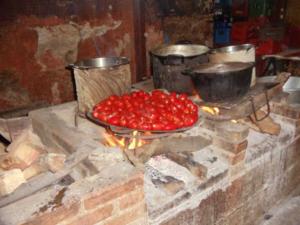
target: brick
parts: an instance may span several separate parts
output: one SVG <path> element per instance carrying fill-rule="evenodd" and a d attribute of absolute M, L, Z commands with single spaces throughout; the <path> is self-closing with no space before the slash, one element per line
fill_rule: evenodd
<path fill-rule="evenodd" d="M 225 121 L 227 122 L 223 122 L 219 123 L 218 124 L 216 131 L 217 135 L 221 138 L 228 141 L 229 142 L 236 143 L 240 143 L 244 141 L 248 136 L 249 132 L 249 127 L 240 123 L 236 123 Z"/>
<path fill-rule="evenodd" d="M 136 220 L 132 222 L 129 224 L 127 225 L 149 225 L 147 218 L 142 218 L 137 220 Z"/>
<path fill-rule="evenodd" d="M 192 195 L 188 192 L 187 192 L 182 195 L 176 198 L 159 208 L 151 211 L 149 213 L 150 217 L 153 218 L 160 216 L 160 215 L 168 210 L 169 210 L 177 206 L 181 203 L 190 199 Z"/>
<path fill-rule="evenodd" d="M 243 188 L 244 180 L 243 178 L 239 178 L 235 180 L 232 183 L 226 190 L 225 197 L 226 195 L 226 211 L 232 211 L 236 209 L 242 201 L 242 192 Z"/>
<path fill-rule="evenodd" d="M 34 217 L 32 220 L 21 225 L 53 225 L 58 223 L 69 218 L 74 217 L 78 214 L 80 206 L 79 201 L 68 206 L 63 206 L 56 208 L 52 209 L 52 211 L 51 212 L 39 213 L 39 215 Z"/>
<path fill-rule="evenodd" d="M 230 173 L 230 177 L 236 177 L 241 174 L 241 172 L 245 171 L 245 162 L 243 161 L 241 162 L 231 166 L 230 168 L 229 175 Z"/>
<path fill-rule="evenodd" d="M 235 165 L 239 163 L 242 163 L 245 159 L 246 154 L 246 150 L 242 151 L 237 154 L 235 154 L 231 152 L 220 149 L 218 149 L 218 151 L 221 155 L 223 157 L 227 160 L 230 165 Z"/>
<path fill-rule="evenodd" d="M 254 194 L 249 201 L 244 202 L 244 205 L 242 209 L 241 214 L 243 215 L 243 219 L 240 220 L 246 225 L 258 224 L 256 222 L 264 213 L 263 201 L 264 193 L 262 192 L 258 192 Z"/>
<path fill-rule="evenodd" d="M 272 104 L 272 113 L 278 114 L 280 115 L 294 119 L 300 119 L 300 110 L 297 108 L 293 108 L 286 105 Z"/>
<path fill-rule="evenodd" d="M 145 198 L 143 189 L 139 189 L 139 190 L 132 192 L 126 196 L 122 197 L 119 201 L 119 205 L 120 209 L 125 209 L 133 206 L 143 201 L 144 199 Z"/>
<path fill-rule="evenodd" d="M 215 146 L 225 150 L 231 152 L 235 154 L 237 154 L 243 151 L 247 148 L 248 144 L 248 141 L 246 140 L 242 142 L 238 143 L 230 142 L 222 138 L 216 137 L 214 137 L 213 140 L 213 145 L 215 145 Z"/>
<path fill-rule="evenodd" d="M 226 217 L 227 222 L 228 220 L 227 224 L 230 225 L 241 225 L 245 224 L 243 222 L 243 215 L 242 208 L 238 208 L 227 216 Z"/>
<path fill-rule="evenodd" d="M 230 225 L 230 224 L 227 218 L 222 218 L 216 222 L 215 223 L 214 225 Z"/>
<path fill-rule="evenodd" d="M 213 193 L 214 198 L 214 206 L 215 208 L 214 213 L 215 221 L 219 220 L 220 219 L 225 215 L 227 210 L 226 205 L 226 197 L 225 192 L 221 190 L 218 190 Z"/>
<path fill-rule="evenodd" d="M 194 224 L 197 225 L 199 224 L 204 225 L 210 225 L 215 223 L 215 199 L 213 194 L 206 199 L 202 200 L 200 204 L 198 206 L 194 214 Z"/>
<path fill-rule="evenodd" d="M 110 187 L 105 188 L 100 190 L 98 193 L 94 193 L 84 201 L 84 206 L 87 210 L 88 209 L 94 208 L 101 204 L 103 204 L 117 198 L 122 196 L 140 187 L 142 187 L 144 182 L 142 177 L 138 177 L 131 180 L 124 184 L 117 185 L 113 185 Z"/>
<path fill-rule="evenodd" d="M 126 225 L 131 223 L 136 220 L 144 218 L 147 218 L 146 204 L 141 204 L 136 207 L 135 207 L 128 211 L 123 211 L 121 215 L 119 215 L 104 223 L 104 225 Z"/>
<path fill-rule="evenodd" d="M 113 207 L 113 206 L 114 205 L 110 204 L 108 205 L 107 205 L 90 213 L 85 214 L 87 215 L 82 216 L 79 218 L 70 223 L 69 225 L 93 225 L 98 222 L 102 221 L 106 219 L 112 215 Z"/>
<path fill-rule="evenodd" d="M 194 223 L 193 214 L 193 210 L 188 209 L 188 210 L 183 211 L 177 214 L 176 215 L 175 217 L 168 220 L 160 224 L 161 225 L 181 225 L 185 224 L 192 225 L 197 225 Z"/>
<path fill-rule="evenodd" d="M 298 140 L 288 147 L 286 150 L 285 168 L 285 169 L 289 168 L 289 167 L 294 165 L 294 164 L 299 162 L 300 160 L 300 139 L 298 139 Z"/>

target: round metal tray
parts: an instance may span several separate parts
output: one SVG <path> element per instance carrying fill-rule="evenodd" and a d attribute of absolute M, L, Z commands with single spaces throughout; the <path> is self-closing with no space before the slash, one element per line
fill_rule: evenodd
<path fill-rule="evenodd" d="M 195 124 L 191 126 L 173 130 L 149 130 L 133 129 L 125 127 L 117 126 L 115 126 L 100 120 L 94 117 L 93 116 L 91 112 L 87 112 L 86 115 L 87 119 L 88 119 L 96 124 L 107 127 L 109 127 L 113 132 L 122 134 L 131 133 L 134 131 L 144 132 L 159 133 L 172 133 L 183 132 L 188 130 L 200 124 L 201 122 L 200 118 L 198 115 L 198 120 Z"/>

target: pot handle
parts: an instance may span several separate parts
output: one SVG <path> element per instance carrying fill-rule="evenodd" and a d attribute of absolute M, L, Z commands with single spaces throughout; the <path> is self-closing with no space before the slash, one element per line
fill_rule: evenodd
<path fill-rule="evenodd" d="M 70 64 L 66 66 L 66 69 L 72 70 L 76 68 L 80 68 L 74 64 Z"/>

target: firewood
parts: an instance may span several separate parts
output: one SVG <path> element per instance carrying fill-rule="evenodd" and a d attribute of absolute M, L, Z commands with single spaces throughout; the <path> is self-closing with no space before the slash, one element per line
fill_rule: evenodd
<path fill-rule="evenodd" d="M 192 152 L 200 150 L 211 144 L 212 141 L 200 136 L 193 137 L 193 136 L 180 137 L 176 136 L 172 136 L 164 139 L 164 142 L 157 138 L 150 143 L 142 146 L 134 150 L 126 150 L 124 152 L 129 160 L 136 166 L 141 166 L 149 160 L 152 156 L 164 154 L 169 152 L 180 153 Z"/>
<path fill-rule="evenodd" d="M 28 167 L 35 161 L 38 159 L 42 151 L 39 147 L 36 146 L 29 143 L 23 143 L 25 144 L 20 144 L 20 145 L 13 149 L 9 152 L 9 155 L 14 158 L 19 162 L 20 162 L 19 167 L 20 169 L 24 169 Z"/>
<path fill-rule="evenodd" d="M 0 196 L 4 196 L 7 195 L 11 193 L 18 187 L 22 184 L 26 182 L 26 181 L 22 172 L 20 169 L 15 169 L 6 171 L 0 173 Z"/>
<path fill-rule="evenodd" d="M 41 142 L 38 136 L 34 134 L 33 134 L 31 130 L 26 130 L 6 148 L 10 156 L 19 162 L 20 162 L 19 168 L 23 170 L 24 169 L 30 166 L 33 162 L 37 160 L 41 154 L 41 153 L 46 152 L 45 151 Z"/>
<path fill-rule="evenodd" d="M 52 172 L 54 173 L 59 171 L 59 170 L 63 169 L 66 158 L 66 156 L 65 154 L 49 153 L 45 155 L 41 160 L 46 167 Z"/>
<path fill-rule="evenodd" d="M 188 155 L 178 154 L 170 152 L 169 152 L 165 154 L 167 158 L 168 158 L 182 166 L 186 168 L 195 176 L 201 179 L 202 179 L 206 178 L 207 172 L 207 168 L 204 166 L 195 161 Z"/>
<path fill-rule="evenodd" d="M 31 122 L 29 118 L 27 117 L 18 117 L 14 118 L 10 118 L 8 119 L 0 118 L 0 133 L 5 139 L 9 141 L 13 141 L 18 138 L 18 136 L 22 134 L 22 133 L 30 128 Z"/>
<path fill-rule="evenodd" d="M 164 180 L 156 179 L 151 179 L 153 183 L 154 184 L 159 187 L 165 191 L 170 194 L 175 194 L 184 188 L 184 182 L 175 178 L 170 176 L 166 176 L 165 178 L 164 176 Z"/>
<path fill-rule="evenodd" d="M 23 171 L 24 178 L 27 180 L 44 172 L 47 171 L 47 168 L 46 168 L 42 165 L 40 163 L 36 162 L 37 163 L 34 163 Z"/>
<path fill-rule="evenodd" d="M 76 166 L 88 157 L 91 152 L 91 150 L 85 146 L 83 146 L 79 148 L 73 154 L 69 155 L 67 159 L 66 158 L 65 166 L 63 169 L 56 173 L 52 173 L 48 171 L 34 177 L 29 181 L 28 182 L 23 184 L 19 187 L 12 193 L 9 195 L 2 198 L 0 198 L 0 208 L 7 205 L 17 201 L 34 193 L 52 184 L 60 179 L 61 179 L 73 171 L 73 168 Z"/>
<path fill-rule="evenodd" d="M 3 170 L 7 170 L 16 169 L 21 167 L 21 162 L 16 158 L 11 156 L 11 155 L 7 153 L 5 154 L 0 156 L 0 168 Z"/>

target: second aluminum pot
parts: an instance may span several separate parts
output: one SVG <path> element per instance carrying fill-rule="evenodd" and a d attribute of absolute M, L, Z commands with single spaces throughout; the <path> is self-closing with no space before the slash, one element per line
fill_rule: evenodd
<path fill-rule="evenodd" d="M 250 88 L 252 69 L 254 65 L 253 63 L 233 62 L 227 62 L 218 64 L 210 63 L 202 64 L 184 71 L 181 73 L 184 75 L 191 76 L 195 89 L 202 99 L 207 102 L 223 102 L 235 99 L 244 96 Z"/>

